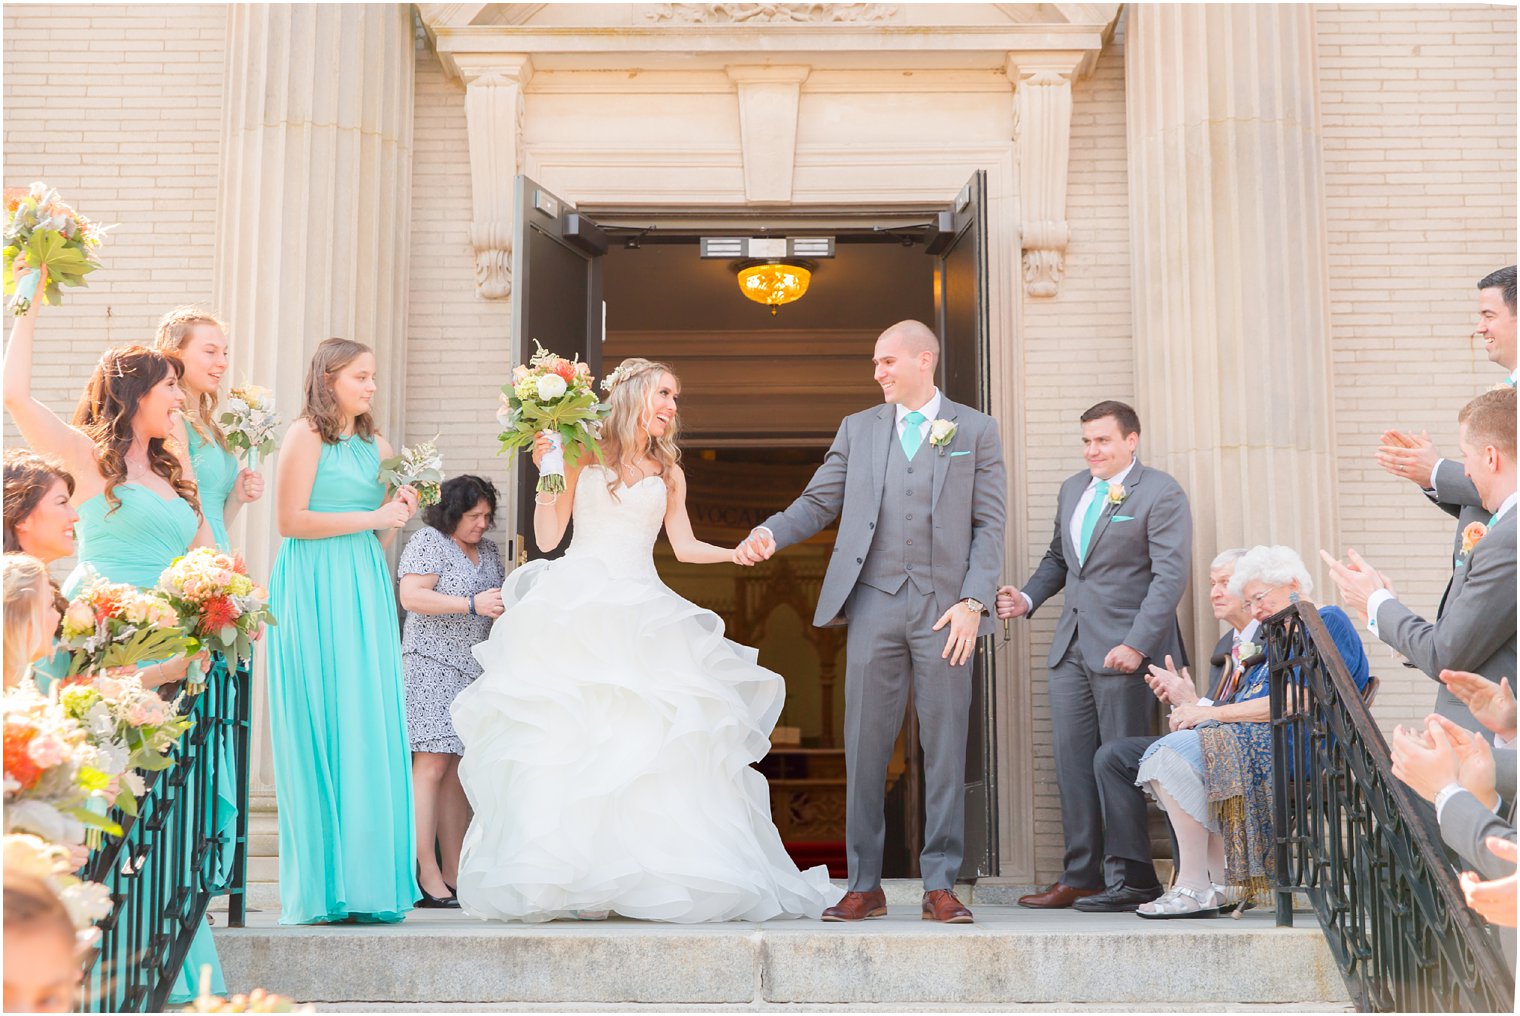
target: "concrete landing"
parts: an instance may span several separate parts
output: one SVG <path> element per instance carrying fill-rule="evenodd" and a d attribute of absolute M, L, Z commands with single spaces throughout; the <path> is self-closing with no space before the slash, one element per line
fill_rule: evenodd
<path fill-rule="evenodd" d="M 274 912 L 251 913 L 247 929 L 216 928 L 216 939 L 229 985 L 234 991 L 259 986 L 333 1009 L 332 1003 L 389 1003 L 410 1008 L 635 1009 L 640 1007 L 755 1010 L 788 1006 L 942 1010 L 1088 1006 L 1164 1010 L 1291 1007 L 1346 1008 L 1348 997 L 1318 928 L 1311 923 L 1282 930 L 1260 909 L 1235 919 L 1146 922 L 1132 915 L 1091 915 L 979 903 L 974 926 L 942 926 L 920 921 L 916 901 L 879 920 L 847 925 L 802 920 L 696 926 L 670 926 L 623 920 L 522 925 L 474 921 L 458 912 L 416 911 L 400 926 L 279 927 Z"/>

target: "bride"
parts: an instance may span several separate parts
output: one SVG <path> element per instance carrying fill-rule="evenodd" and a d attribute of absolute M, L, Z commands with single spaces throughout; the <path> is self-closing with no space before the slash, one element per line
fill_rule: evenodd
<path fill-rule="evenodd" d="M 663 364 L 631 358 L 613 372 L 601 447 L 605 463 L 567 464 L 565 493 L 539 496 L 534 517 L 535 538 L 543 551 L 557 547 L 573 517 L 574 538 L 561 560 L 533 562 L 512 572 L 501 590 L 506 608 L 487 641 L 473 649 L 484 673 L 456 697 L 451 716 L 466 749 L 458 772 L 475 813 L 462 846 L 457 893 L 464 912 L 479 918 L 532 921 L 617 914 L 632 918 L 687 923 L 817 916 L 841 897 L 822 865 L 801 873 L 787 855 L 770 817 L 767 782 L 750 764 L 764 756 L 784 699 L 783 679 L 756 664 L 756 651 L 724 639 L 721 619 L 675 594 L 658 579 L 651 551 L 662 524 L 679 560 L 690 563 L 738 562 L 733 552 L 695 540 L 685 505 L 685 484 L 676 444 L 678 381 Z M 541 437 L 532 457 L 538 466 L 549 441 Z"/>

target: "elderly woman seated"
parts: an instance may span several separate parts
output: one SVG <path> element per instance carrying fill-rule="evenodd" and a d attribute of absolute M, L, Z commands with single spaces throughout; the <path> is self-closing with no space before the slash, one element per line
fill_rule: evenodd
<path fill-rule="evenodd" d="M 1237 675 L 1213 706 L 1179 706 L 1170 712 L 1171 733 L 1154 743 L 1141 759 L 1136 784 L 1149 792 L 1168 815 L 1179 849 L 1174 887 L 1157 900 L 1139 907 L 1139 916 L 1154 919 L 1215 917 L 1226 903 L 1224 885 L 1242 886 L 1252 896 L 1268 890 L 1272 874 L 1271 777 L 1272 762 L 1268 670 L 1265 662 L 1244 666 L 1261 648 L 1247 645 L 1235 665 Z M 1230 585 L 1231 593 L 1243 599 L 1259 622 L 1290 606 L 1293 595 L 1308 596 L 1313 583 L 1299 554 L 1285 546 L 1255 546 L 1238 561 Z M 1354 624 L 1341 608 L 1327 605 L 1318 612 L 1359 689 L 1369 680 L 1369 665 Z"/>

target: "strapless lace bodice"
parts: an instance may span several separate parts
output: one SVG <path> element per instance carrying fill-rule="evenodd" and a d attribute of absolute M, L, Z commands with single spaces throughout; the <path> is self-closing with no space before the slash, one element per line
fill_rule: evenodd
<path fill-rule="evenodd" d="M 652 576 L 656 574 L 652 553 L 654 543 L 662 526 L 667 502 L 667 489 L 662 477 L 650 475 L 630 486 L 620 484 L 614 492 L 608 490 L 607 481 L 613 474 L 611 470 L 599 465 L 586 466 L 579 478 L 573 504 L 574 533 L 565 557 L 597 557 L 616 576 Z"/>

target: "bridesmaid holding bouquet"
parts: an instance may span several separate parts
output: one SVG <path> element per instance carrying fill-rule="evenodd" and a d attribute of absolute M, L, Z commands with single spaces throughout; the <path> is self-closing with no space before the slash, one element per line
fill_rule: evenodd
<path fill-rule="evenodd" d="M 271 607 L 280 624 L 269 631 L 269 693 L 279 817 L 281 924 L 399 922 L 417 901 L 411 780 L 396 602 L 382 545 L 416 513 L 417 492 L 405 485 L 388 494 L 378 479 L 380 461 L 393 453 L 369 412 L 376 387 L 376 359 L 367 345 L 335 338 L 320 343 L 306 374 L 303 411 L 284 437 L 277 467 L 277 521 L 283 538 L 271 580 Z"/>

